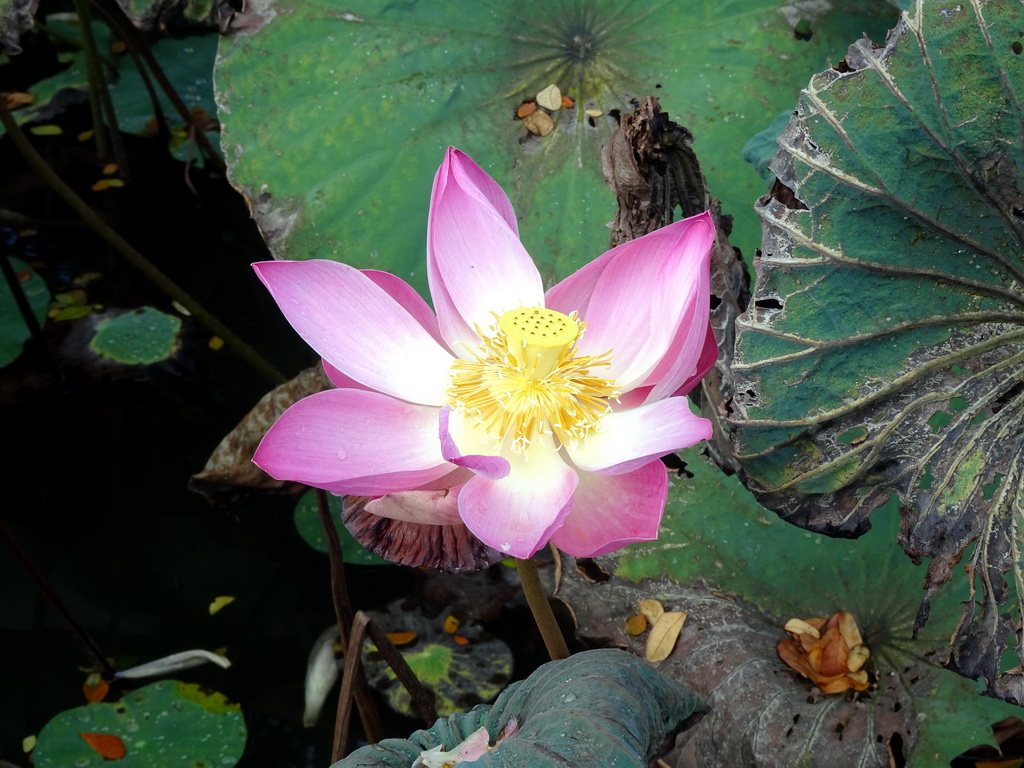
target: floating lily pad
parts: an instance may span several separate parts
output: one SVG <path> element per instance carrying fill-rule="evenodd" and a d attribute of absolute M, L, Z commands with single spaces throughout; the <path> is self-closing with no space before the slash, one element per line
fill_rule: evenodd
<path fill-rule="evenodd" d="M 422 752 L 442 744 L 450 751 L 481 727 L 486 729 L 492 745 L 514 717 L 517 728 L 492 751 L 466 765 L 481 768 L 563 768 L 567 766 L 614 766 L 618 768 L 644 768 L 660 753 L 662 744 L 681 727 L 685 719 L 702 711 L 700 699 L 641 660 L 621 651 L 605 649 L 585 652 L 540 666 L 527 680 L 511 684 L 494 703 L 438 720 L 432 728 L 415 732 L 408 740 L 390 739 L 356 750 L 332 768 L 408 768 Z"/>
<path fill-rule="evenodd" d="M 310 490 L 302 495 L 296 505 L 294 513 L 294 520 L 297 531 L 306 543 L 316 550 L 325 553 L 329 550 L 317 506 L 316 491 Z M 331 518 L 337 530 L 345 563 L 361 565 L 389 565 L 388 561 L 372 553 L 356 541 L 341 522 L 342 501 L 340 497 L 328 493 L 328 502 Z"/>
<path fill-rule="evenodd" d="M 694 132 L 697 150 L 713 193 L 724 200 L 724 211 L 737 217 L 734 241 L 750 253 L 760 238 L 751 204 L 766 186 L 741 156 L 742 147 L 768 116 L 790 107 L 805 77 L 867 30 L 881 38 L 895 19 L 895 9 L 886 2 L 843 2 L 815 5 L 811 40 L 793 36 L 802 4 L 765 0 L 626 1 L 481 3 L 458 0 L 405 4 L 350 1 L 255 0 L 231 20 L 236 34 L 223 40 L 217 66 L 216 88 L 231 180 L 248 197 L 258 223 L 276 255 L 283 258 L 331 258 L 396 273 L 425 291 L 423 257 L 429 187 L 446 145 L 456 145 L 472 156 L 508 190 L 521 220 L 522 238 L 549 281 L 567 274 L 606 250 L 615 201 L 604 189 L 600 152 L 622 114 L 647 95 L 660 97 L 664 111 Z M 575 103 L 550 113 L 555 128 L 546 136 L 532 135 L 514 115 L 519 106 L 553 84 Z"/>
<path fill-rule="evenodd" d="M 202 691 L 197 685 L 165 680 L 139 689 L 112 703 L 97 702 L 60 713 L 43 728 L 33 753 L 33 764 L 39 768 L 86 768 L 111 764 L 111 760 L 102 756 L 81 734 L 106 736 L 91 742 L 116 743 L 112 737 L 121 742 L 125 753 L 115 761 L 118 768 L 229 768 L 237 763 L 244 750 L 247 732 L 239 706 L 228 702 L 222 694 Z"/>
<path fill-rule="evenodd" d="M 21 354 L 24 343 L 31 336 L 31 332 L 18 306 L 15 297 L 5 279 L 0 285 L 0 367 L 10 364 Z M 42 278 L 25 263 L 17 259 L 11 258 L 10 263 L 18 279 L 18 284 L 25 297 L 36 320 L 41 324 L 45 320 L 50 297 L 49 290 Z"/>
<path fill-rule="evenodd" d="M 182 320 L 150 307 L 145 307 L 98 322 L 96 333 L 89 346 L 102 357 L 126 364 L 152 364 L 169 358 L 175 352 Z"/>
<path fill-rule="evenodd" d="M 620 644 L 641 655 L 647 636 L 629 636 L 625 625 L 641 598 L 658 599 L 667 610 L 689 613 L 672 658 L 684 664 L 665 671 L 707 698 L 713 712 L 691 733 L 698 756 L 724 764 L 760 766 L 837 765 L 888 766 L 888 743 L 894 736 L 909 765 L 943 765 L 970 746 L 992 740 L 989 724 L 1020 711 L 1015 707 L 980 695 L 981 686 L 938 666 L 961 609 L 958 594 L 939 595 L 932 606 L 932 618 L 916 639 L 912 636 L 925 566 L 916 566 L 891 542 L 899 528 L 899 514 L 892 504 L 874 530 L 860 540 L 835 539 L 793 527 L 759 505 L 734 477 L 725 477 L 693 448 L 681 453 L 686 465 L 682 476 L 671 480 L 668 509 L 657 541 L 634 545 L 598 559 L 586 569 L 591 581 L 568 567 L 559 596 L 573 608 L 584 636 Z M 782 626 L 791 618 L 827 617 L 840 610 L 854 614 L 872 655 L 867 667 L 874 685 L 864 694 L 820 696 L 809 681 L 796 676 L 778 657 L 775 644 L 786 636 Z"/>
<path fill-rule="evenodd" d="M 754 293 L 748 312 L 738 320 L 731 401 L 722 405 L 732 426 L 733 452 L 749 485 L 764 503 L 798 526 L 835 535 L 856 536 L 869 528 L 868 515 L 894 491 L 908 508 L 899 541 L 912 558 L 934 558 L 924 580 L 929 598 L 955 575 L 954 566 L 967 556 L 971 595 L 951 643 L 951 666 L 970 677 L 984 677 L 995 694 L 1024 702 L 1024 675 L 1000 667 L 1003 651 L 1022 622 L 1022 595 L 1006 584 L 1023 585 L 1019 515 L 1024 479 L 1021 421 L 1024 405 L 1024 158 L 1021 152 L 1024 5 L 941 2 L 916 3 L 881 49 L 864 40 L 851 47 L 844 66 L 815 75 L 802 95 L 772 168 L 783 184 L 758 207 L 766 230 Z"/>
<path fill-rule="evenodd" d="M 412 642 L 403 643 L 399 650 L 423 686 L 433 693 L 435 707 L 439 715 L 446 716 L 495 698 L 511 677 L 513 661 L 511 651 L 505 643 L 488 632 L 477 621 L 451 622 L 446 629 L 447 611 L 435 613 L 424 608 L 423 604 L 399 601 L 389 605 L 385 612 L 368 611 L 369 615 L 387 632 L 414 633 Z M 371 642 L 367 641 L 363 653 L 363 662 L 370 685 L 385 695 L 392 709 L 416 717 L 409 694 Z"/>

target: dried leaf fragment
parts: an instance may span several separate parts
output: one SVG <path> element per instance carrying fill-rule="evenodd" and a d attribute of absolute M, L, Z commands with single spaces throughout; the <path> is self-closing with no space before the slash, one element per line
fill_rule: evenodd
<path fill-rule="evenodd" d="M 542 107 L 551 111 L 556 111 L 562 107 L 562 97 L 560 89 L 554 84 L 550 84 L 536 95 L 536 102 Z"/>
<path fill-rule="evenodd" d="M 687 616 L 686 612 L 664 612 L 653 627 L 648 639 L 645 651 L 645 658 L 650 662 L 662 661 L 668 657 L 674 648 Z"/>
<path fill-rule="evenodd" d="M 386 637 L 390 640 L 393 645 L 398 646 L 407 645 L 417 638 L 417 633 L 413 631 L 402 631 L 400 632 L 394 632 L 386 633 Z"/>
<path fill-rule="evenodd" d="M 0 95 L 3 99 L 8 109 L 12 111 L 19 108 L 32 104 L 35 100 L 35 96 L 28 92 L 5 92 Z"/>
<path fill-rule="evenodd" d="M 536 135 L 545 136 L 549 134 L 554 128 L 554 122 L 548 113 L 538 110 L 524 117 L 522 121 L 527 130 Z"/>

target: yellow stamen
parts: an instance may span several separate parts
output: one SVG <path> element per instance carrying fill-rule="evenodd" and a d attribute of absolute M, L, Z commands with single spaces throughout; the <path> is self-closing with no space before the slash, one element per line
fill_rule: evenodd
<path fill-rule="evenodd" d="M 576 356 L 576 342 L 586 327 L 574 314 L 568 315 L 542 308 L 523 308 L 500 315 L 488 335 L 477 329 L 484 345 L 474 353 L 475 360 L 458 360 L 452 365 L 448 402 L 453 409 L 474 418 L 480 428 L 501 447 L 517 453 L 524 452 L 538 435 L 553 435 L 558 443 L 574 447 L 594 431 L 601 416 L 611 409 L 607 401 L 619 396 L 613 381 L 591 375 L 590 368 L 610 365 L 610 352 L 597 356 Z"/>

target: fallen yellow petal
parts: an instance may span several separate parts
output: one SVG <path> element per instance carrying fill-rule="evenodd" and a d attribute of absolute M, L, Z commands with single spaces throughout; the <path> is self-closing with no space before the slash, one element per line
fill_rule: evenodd
<path fill-rule="evenodd" d="M 652 599 L 640 599 L 637 604 L 638 610 L 647 620 L 650 625 L 654 626 L 665 612 L 663 606 L 659 601 Z"/>
<path fill-rule="evenodd" d="M 820 631 L 805 621 L 794 618 L 785 623 L 784 630 L 794 635 L 807 634 L 815 638 L 820 638 Z"/>
<path fill-rule="evenodd" d="M 853 648 L 864 643 L 855 619 L 851 613 L 845 612 L 839 612 L 839 630 L 848 647 Z"/>
<path fill-rule="evenodd" d="M 848 655 L 847 664 L 848 668 L 851 672 L 855 672 L 861 669 L 870 656 L 870 651 L 865 645 L 860 645 L 853 648 Z"/>

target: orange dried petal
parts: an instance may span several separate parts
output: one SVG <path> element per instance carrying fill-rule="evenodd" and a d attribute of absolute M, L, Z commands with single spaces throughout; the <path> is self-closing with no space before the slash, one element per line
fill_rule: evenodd
<path fill-rule="evenodd" d="M 524 118 L 537 110 L 538 106 L 536 101 L 524 101 L 516 110 L 516 116 L 520 119 Z"/>
<path fill-rule="evenodd" d="M 837 628 L 833 627 L 827 631 L 822 639 L 823 645 L 820 663 L 818 667 L 822 674 L 828 676 L 843 674 L 848 672 L 847 660 L 849 655 L 849 649 Z"/>
<path fill-rule="evenodd" d="M 95 751 L 103 757 L 110 760 L 115 760 L 123 758 L 126 753 L 126 748 L 122 740 L 117 736 L 113 734 L 97 733 L 80 733 L 81 738 Z"/>
<path fill-rule="evenodd" d="M 648 623 L 647 618 L 640 614 L 627 618 L 625 625 L 625 631 L 627 635 L 633 636 L 637 636 L 641 634 L 647 629 Z"/>
<path fill-rule="evenodd" d="M 810 678 L 817 673 L 809 664 L 807 655 L 802 652 L 797 641 L 788 638 L 777 641 L 777 652 L 781 659 L 794 671 L 804 677 Z"/>
<path fill-rule="evenodd" d="M 91 703 L 102 701 L 109 691 L 109 686 L 106 681 L 100 679 L 96 684 L 90 685 L 88 681 L 82 686 L 83 693 L 87 701 Z"/>
<path fill-rule="evenodd" d="M 398 632 L 386 633 L 386 637 L 391 641 L 393 645 L 398 646 L 406 645 L 412 642 L 417 637 L 417 633 L 413 631 L 406 631 L 402 632 Z"/>

